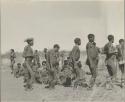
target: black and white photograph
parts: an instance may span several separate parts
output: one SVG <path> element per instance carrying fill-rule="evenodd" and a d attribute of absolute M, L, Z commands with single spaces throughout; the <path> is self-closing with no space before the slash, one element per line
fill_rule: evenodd
<path fill-rule="evenodd" d="M 0 99 L 1 102 L 124 102 L 125 100 L 125 44 L 124 21 L 124 0 L 1 0 L 0 6 L 1 10 L 1 54 L 0 56 L 1 58 L 0 85 L 1 90 Z"/>

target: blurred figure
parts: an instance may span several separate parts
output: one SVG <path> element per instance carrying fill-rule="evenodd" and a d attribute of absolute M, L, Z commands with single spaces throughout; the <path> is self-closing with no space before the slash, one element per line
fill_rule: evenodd
<path fill-rule="evenodd" d="M 118 50 L 118 57 L 119 67 L 121 71 L 121 86 L 123 87 L 125 84 L 125 66 L 124 53 L 125 49 L 124 51 L 125 41 L 124 39 L 120 39 L 119 41 Z"/>
<path fill-rule="evenodd" d="M 99 56 L 98 58 L 99 51 L 97 47 L 96 48 L 96 43 L 94 42 L 95 38 L 95 35 L 93 34 L 89 34 L 88 37 L 89 42 L 87 43 L 86 47 L 87 57 L 86 64 L 88 65 L 92 76 L 90 80 L 89 87 L 87 88 L 91 89 L 92 89 L 92 88 L 95 84 L 96 79 L 97 75 L 97 71 Z"/>
<path fill-rule="evenodd" d="M 23 56 L 25 60 L 23 65 L 25 70 L 24 73 L 25 71 L 24 78 L 25 80 L 23 81 L 27 84 L 25 85 L 24 85 L 26 92 L 28 90 L 32 90 L 33 89 L 34 75 L 33 68 L 32 70 L 33 64 L 33 60 L 34 56 L 32 46 L 34 45 L 34 41 L 33 38 L 29 38 L 24 41 L 27 42 L 28 45 L 24 47 Z"/>
<path fill-rule="evenodd" d="M 65 53 L 65 51 L 61 51 L 60 53 L 61 65 L 62 67 L 64 65 Z"/>
<path fill-rule="evenodd" d="M 113 45 L 114 41 L 114 36 L 112 35 L 108 35 L 108 41 L 109 41 L 104 47 L 104 54 L 106 54 L 106 62 L 105 60 L 108 71 L 110 77 L 112 82 L 114 82 L 116 80 L 117 70 L 116 61 L 117 51 L 115 46 Z"/>
<path fill-rule="evenodd" d="M 85 72 L 83 71 L 81 62 L 80 60 L 77 64 L 79 70 L 76 71 L 80 71 L 76 73 L 79 73 L 79 77 L 77 77 L 77 81 L 76 79 L 74 83 L 74 88 L 77 88 L 79 86 L 87 87 L 87 85 L 85 77 Z"/>
<path fill-rule="evenodd" d="M 47 60 L 47 53 L 48 49 L 46 48 L 44 48 L 45 60 Z"/>
<path fill-rule="evenodd" d="M 72 68 L 69 66 L 68 61 L 69 60 L 64 60 L 64 65 L 62 67 L 60 75 L 60 80 L 62 85 L 66 87 L 70 87 L 72 83 Z"/>
<path fill-rule="evenodd" d="M 37 82 L 47 84 L 48 82 L 48 73 L 47 68 L 46 61 L 43 61 L 42 63 L 42 67 L 38 68 L 36 74 L 36 80 Z"/>
<path fill-rule="evenodd" d="M 77 64 L 79 62 L 80 56 L 80 51 L 79 47 L 81 44 L 81 39 L 79 38 L 75 38 L 74 41 L 75 45 L 69 55 L 70 61 L 70 65 L 73 69 L 73 72 L 75 76 L 74 78 L 75 80 L 78 76 L 79 78 L 79 73 L 78 69 L 79 71 Z"/>
<path fill-rule="evenodd" d="M 10 60 L 11 64 L 10 67 L 12 72 L 10 73 L 13 73 L 13 70 L 15 62 L 16 55 L 14 49 L 11 49 L 10 52 Z"/>
<path fill-rule="evenodd" d="M 40 59 L 39 55 L 38 50 L 35 50 L 34 55 L 34 59 L 33 60 L 34 66 L 37 66 L 35 67 L 40 68 L 41 64 L 40 66 Z"/>
<path fill-rule="evenodd" d="M 55 44 L 53 47 L 53 49 L 47 52 L 47 67 L 49 74 L 49 86 L 44 87 L 46 88 L 50 88 L 51 89 L 55 88 L 55 86 L 58 80 L 59 65 L 60 58 L 59 57 L 59 50 L 60 48 L 58 44 Z"/>
<path fill-rule="evenodd" d="M 21 67 L 21 63 L 17 63 L 17 65 L 15 69 L 14 70 L 14 77 L 19 78 L 21 76 L 23 76 L 23 68 Z"/>

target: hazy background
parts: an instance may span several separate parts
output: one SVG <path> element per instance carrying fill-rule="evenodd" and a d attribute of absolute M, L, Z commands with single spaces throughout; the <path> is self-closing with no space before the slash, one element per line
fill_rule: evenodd
<path fill-rule="evenodd" d="M 96 37 L 97 46 L 102 47 L 107 41 L 107 35 L 110 34 L 114 34 L 115 38 L 115 41 L 117 44 L 119 39 L 124 37 L 124 4 L 123 0 L 116 0 L 112 1 L 100 0 L 84 1 L 86 0 L 78 1 L 52 1 L 32 0 L 2 0 L 1 15 L 1 47 L 2 53 L 6 53 L 9 49 L 13 48 L 17 51 L 23 51 L 23 49 L 26 44 L 24 41 L 27 37 L 34 37 L 35 41 L 34 49 L 43 50 L 43 48 L 47 47 L 48 48 L 52 48 L 53 44 L 57 43 L 61 45 L 61 49 L 67 50 L 71 50 L 73 46 L 73 39 L 76 37 L 80 37 L 82 40 L 81 50 L 85 50 L 85 48 L 87 41 L 87 35 L 90 33 L 94 33 Z"/>

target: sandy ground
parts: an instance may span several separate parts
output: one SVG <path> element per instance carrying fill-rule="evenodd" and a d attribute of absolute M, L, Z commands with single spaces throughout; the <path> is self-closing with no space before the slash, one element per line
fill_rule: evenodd
<path fill-rule="evenodd" d="M 8 60 L 4 60 L 2 65 L 1 76 L 1 102 L 72 102 L 70 101 L 77 102 L 114 102 L 124 102 L 125 100 L 125 89 L 121 89 L 117 84 L 113 90 L 107 90 L 102 87 L 94 87 L 94 89 L 90 91 L 89 92 L 86 88 L 78 87 L 78 88 L 74 90 L 72 87 L 68 88 L 61 86 L 55 86 L 57 87 L 53 90 L 46 89 L 45 90 L 44 85 L 40 85 L 36 84 L 34 86 L 34 90 L 29 92 L 26 92 L 23 87 L 23 82 L 22 78 L 17 79 L 13 77 L 14 76 L 10 74 L 10 70 L 8 62 Z M 103 70 L 99 69 L 99 73 L 98 78 L 97 80 L 102 82 L 105 80 L 106 70 Z M 120 73 L 118 73 L 118 77 L 120 81 Z M 86 76 L 88 80 L 90 77 L 90 76 Z M 87 67 L 86 69 L 88 69 Z"/>

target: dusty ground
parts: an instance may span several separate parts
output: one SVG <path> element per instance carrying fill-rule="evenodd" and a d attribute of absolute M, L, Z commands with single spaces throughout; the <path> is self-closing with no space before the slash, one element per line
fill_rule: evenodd
<path fill-rule="evenodd" d="M 9 60 L 5 59 L 3 61 L 1 73 L 1 102 L 50 102 L 54 101 L 59 102 L 64 102 L 64 101 L 68 102 L 72 101 L 77 102 L 93 102 L 91 101 L 100 102 L 104 102 L 102 101 L 109 102 L 124 102 L 125 98 L 125 89 L 122 89 L 118 86 L 114 86 L 116 87 L 112 90 L 107 90 L 102 87 L 95 87 L 92 91 L 88 91 L 87 89 L 79 87 L 78 89 L 73 90 L 73 88 L 66 88 L 62 86 L 55 86 L 57 87 L 53 90 L 51 90 L 45 89 L 43 85 L 34 84 L 34 90 L 30 92 L 28 92 L 24 91 L 23 85 L 23 81 L 22 78 L 17 79 L 13 77 L 14 76 L 10 74 L 10 70 L 8 61 Z M 107 72 L 105 68 L 104 68 L 99 69 L 98 81 L 99 81 L 103 82 L 105 79 L 104 75 L 105 77 L 107 74 Z M 83 66 L 85 70 L 87 70 L 89 69 L 85 66 Z M 120 73 L 118 73 L 118 77 L 120 81 Z M 87 78 L 88 80 L 90 76 L 86 76 Z"/>

